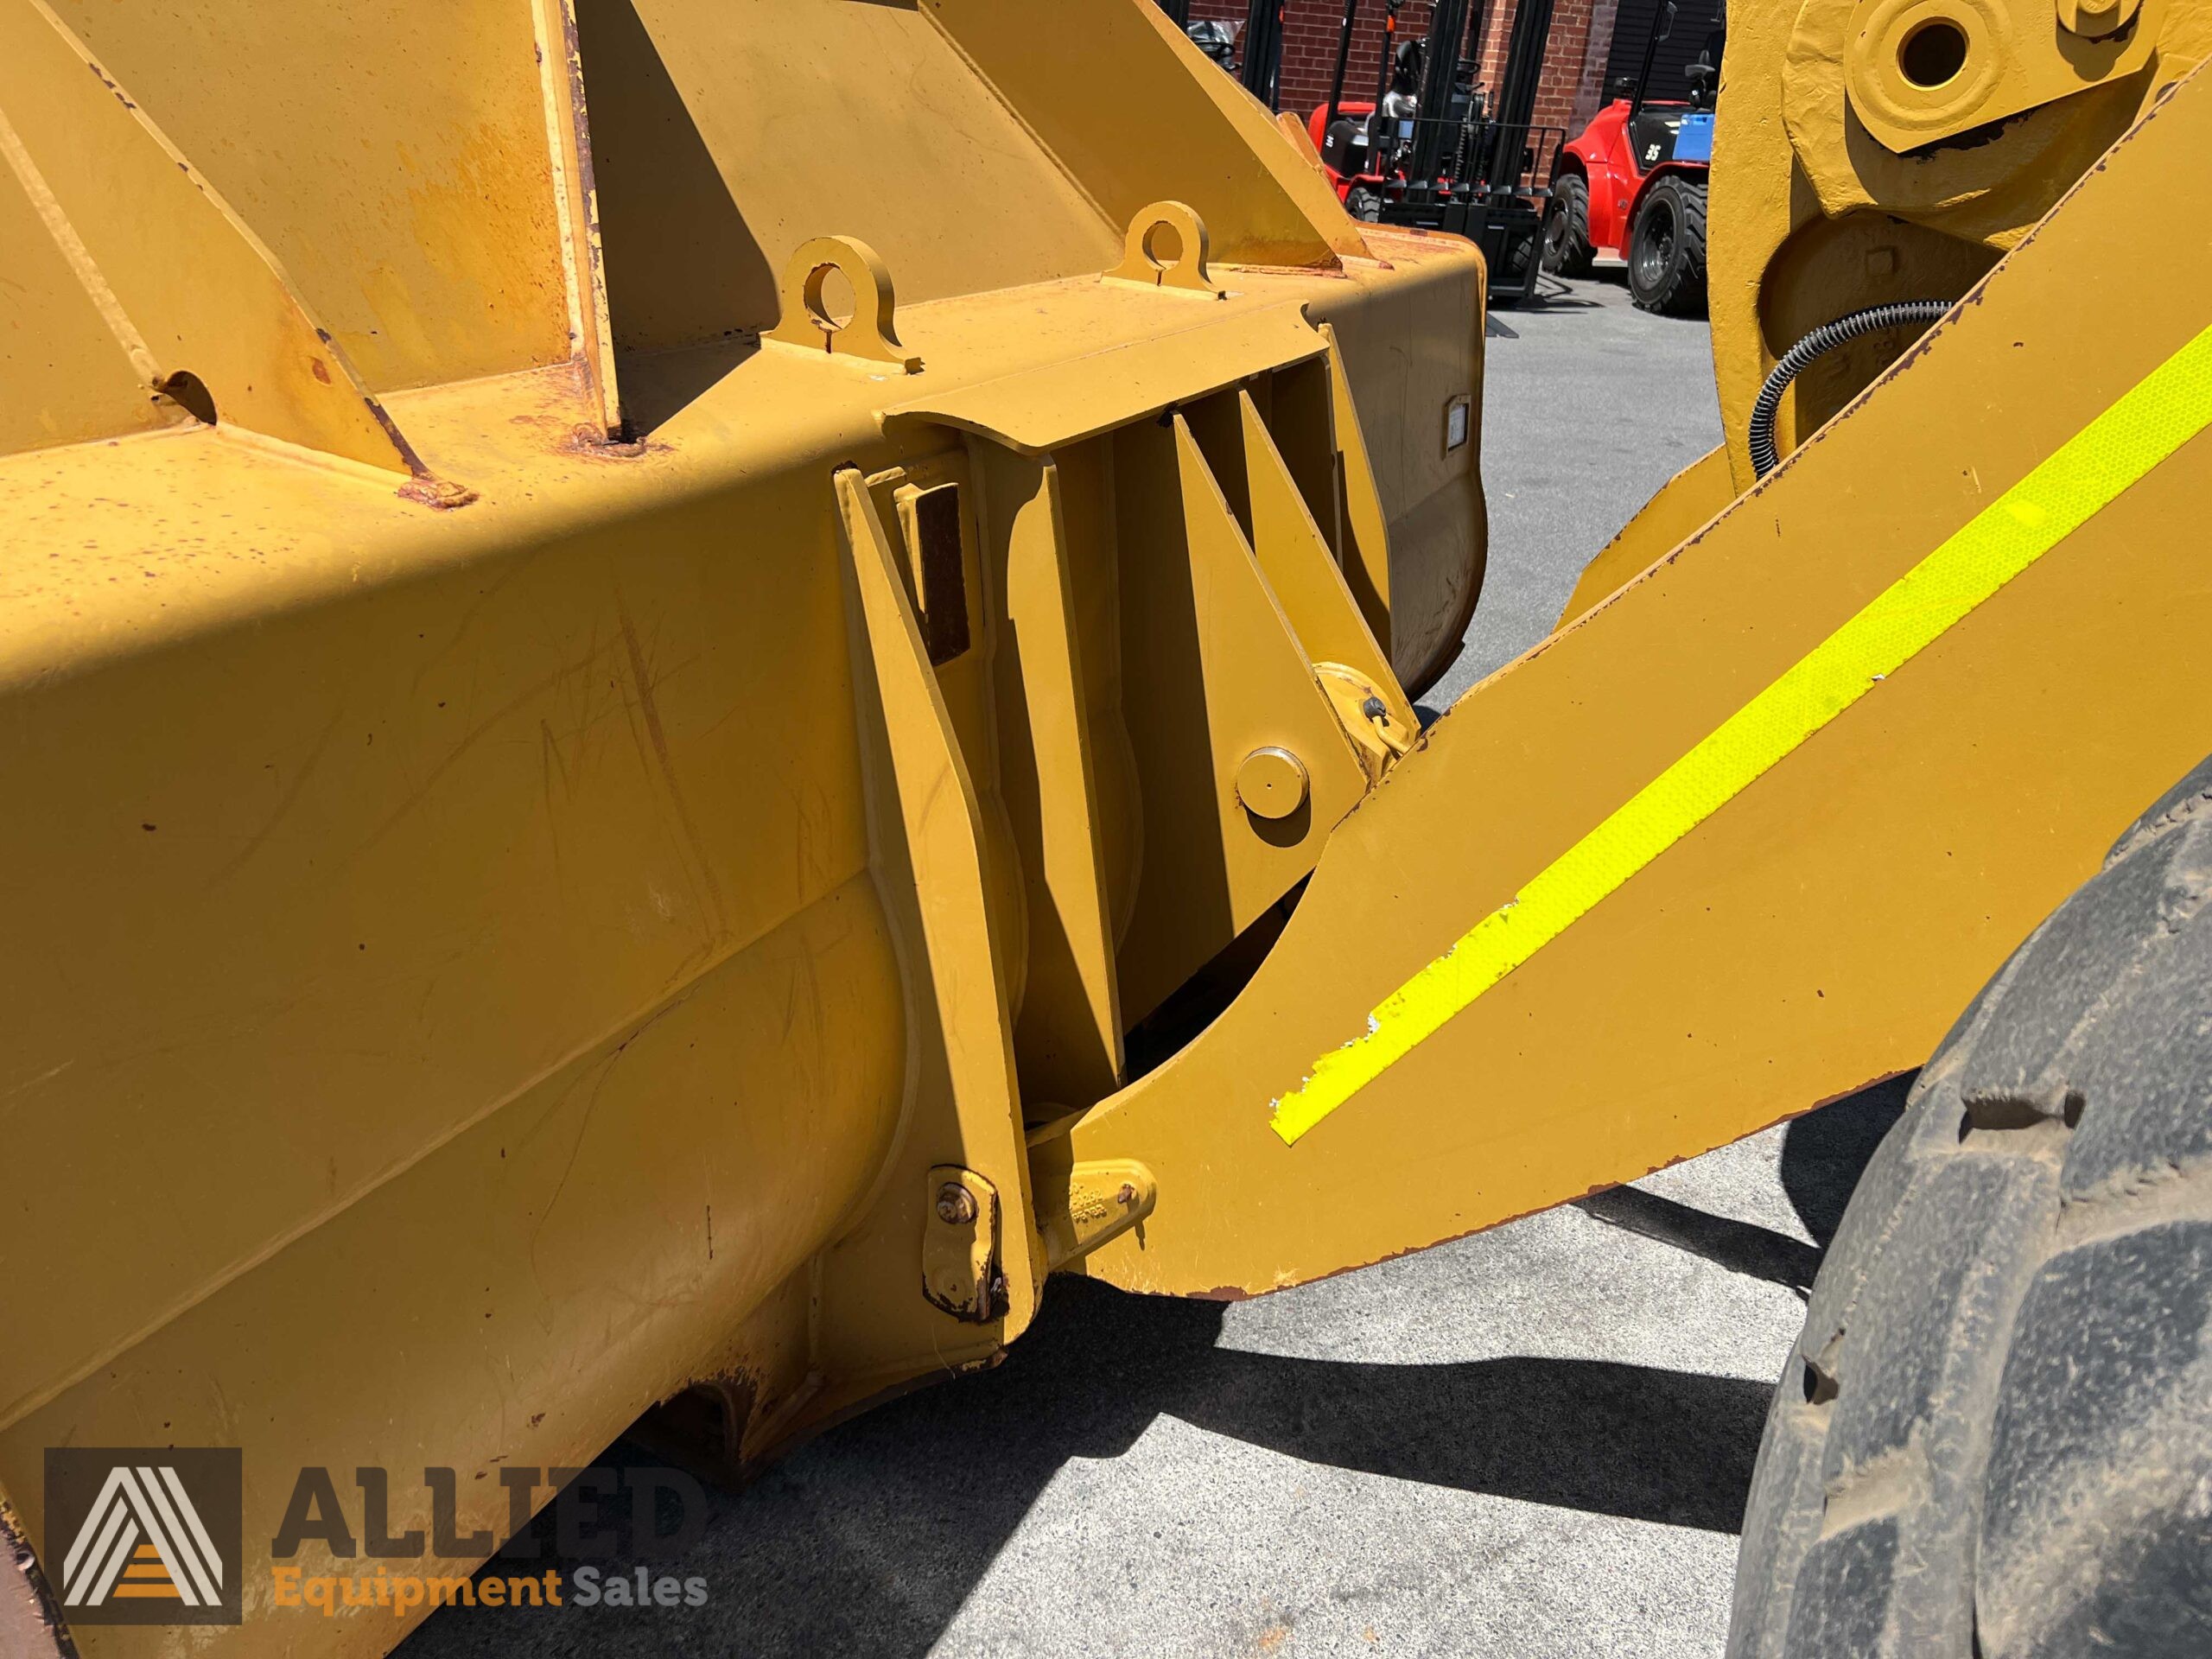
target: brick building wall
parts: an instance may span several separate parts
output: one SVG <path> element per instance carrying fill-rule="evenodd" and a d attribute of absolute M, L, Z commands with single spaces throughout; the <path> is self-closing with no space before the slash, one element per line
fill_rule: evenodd
<path fill-rule="evenodd" d="M 1553 24 L 1534 117 L 1536 124 L 1562 127 L 1572 137 L 1600 106 L 1603 75 L 1619 0 L 1554 0 Z M 1327 102 L 1343 18 L 1343 0 L 1284 0 L 1282 59 L 1279 73 L 1278 107 L 1304 112 Z M 1371 101 L 1379 81 L 1386 12 L 1385 0 L 1362 0 L 1347 67 L 1344 98 Z M 1480 59 L 1477 84 L 1496 90 L 1503 66 L 1517 0 L 1472 0 L 1481 48 L 1471 39 L 1462 54 Z M 1242 28 L 1248 13 L 1247 0 L 1188 0 L 1191 21 L 1224 21 Z M 1401 41 L 1426 38 L 1433 0 L 1402 0 L 1395 38 Z"/>
<path fill-rule="evenodd" d="M 1606 72 L 1618 20 L 1618 0 L 1609 0 L 1594 7 L 1587 26 L 1582 69 L 1568 126 L 1570 137 L 1575 136 L 1607 100 L 1605 89 Z"/>

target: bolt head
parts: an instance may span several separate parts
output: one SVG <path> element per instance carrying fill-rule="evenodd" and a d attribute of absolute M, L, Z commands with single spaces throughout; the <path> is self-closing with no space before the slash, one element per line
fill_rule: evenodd
<path fill-rule="evenodd" d="M 1254 750 L 1241 762 L 1234 784 L 1239 802 L 1255 817 L 1276 821 L 1289 817 L 1306 803 L 1310 785 L 1304 762 L 1289 751 L 1275 745 Z"/>
<path fill-rule="evenodd" d="M 948 1224 L 957 1225 L 971 1223 L 976 1218 L 977 1210 L 974 1197 L 965 1187 L 957 1183 L 947 1182 L 939 1188 L 935 1207 L 938 1219 Z"/>
<path fill-rule="evenodd" d="M 2056 10 L 2061 28 L 2083 38 L 2101 39 L 2117 33 L 2133 21 L 2140 8 L 2140 0 L 2057 0 Z"/>

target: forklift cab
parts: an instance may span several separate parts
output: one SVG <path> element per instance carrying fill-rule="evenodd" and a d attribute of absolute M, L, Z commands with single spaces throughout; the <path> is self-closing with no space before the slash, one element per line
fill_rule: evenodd
<path fill-rule="evenodd" d="M 1370 104 L 1340 104 L 1336 119 L 1327 125 L 1316 145 L 1325 165 L 1344 177 L 1389 177 L 1413 143 L 1419 110 L 1418 94 L 1423 64 L 1423 43 L 1408 41 L 1396 48 L 1390 82 L 1379 107 Z"/>
<path fill-rule="evenodd" d="M 1638 81 L 1630 77 L 1619 77 L 1615 92 L 1631 101 L 1631 111 L 1627 128 L 1634 168 L 1640 175 L 1673 161 L 1708 161 L 1711 154 L 1709 131 L 1726 35 L 1725 26 L 1710 32 L 1696 59 L 1682 71 L 1689 85 L 1688 102 L 1642 103 Z M 1681 148 L 1685 122 L 1700 115 L 1704 118 L 1693 124 L 1692 154 Z"/>
<path fill-rule="evenodd" d="M 1709 33 L 1697 58 L 1683 71 L 1689 84 L 1689 104 L 1694 110 L 1709 111 L 1713 109 L 1719 76 L 1719 67 L 1725 50 L 1726 29 L 1724 25 Z"/>

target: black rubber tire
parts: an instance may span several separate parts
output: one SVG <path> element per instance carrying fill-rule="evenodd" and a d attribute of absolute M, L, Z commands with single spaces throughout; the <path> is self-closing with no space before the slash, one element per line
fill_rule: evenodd
<path fill-rule="evenodd" d="M 1344 200 L 1345 210 L 1354 219 L 1370 223 L 1379 222 L 1382 206 L 1382 199 L 1379 192 L 1365 186 L 1353 186 L 1348 192 Z"/>
<path fill-rule="evenodd" d="M 2175 1659 L 2212 1653 L 2212 760 L 2163 798 L 2114 847 L 2106 864 L 2025 942 L 1970 1007 L 1916 1081 L 1906 1113 L 1869 1162 L 1812 1291 L 1807 1321 L 1771 1407 L 1748 1504 L 1728 1649 L 1732 1659 Z"/>
<path fill-rule="evenodd" d="M 1488 299 L 1492 308 L 1517 308 L 1526 302 L 1537 286 L 1531 277 L 1530 263 L 1541 257 L 1541 231 L 1511 239 L 1502 269 L 1492 270 Z"/>
<path fill-rule="evenodd" d="M 1630 233 L 1628 254 L 1628 283 L 1632 301 L 1640 308 L 1666 315 L 1703 315 L 1707 306 L 1707 188 L 1705 182 L 1671 174 L 1655 181 L 1639 205 Z"/>
<path fill-rule="evenodd" d="M 1587 276 L 1592 270 L 1595 255 L 1589 230 L 1589 196 L 1587 181 L 1580 174 L 1570 171 L 1562 173 L 1554 181 L 1544 231 L 1544 270 L 1563 277 L 1576 278 Z"/>

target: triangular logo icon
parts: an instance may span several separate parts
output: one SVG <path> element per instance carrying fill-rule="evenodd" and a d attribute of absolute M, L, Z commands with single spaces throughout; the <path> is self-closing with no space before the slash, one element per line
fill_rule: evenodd
<path fill-rule="evenodd" d="M 223 1561 L 174 1466 L 118 1464 L 111 1467 L 62 1561 L 63 1605 L 71 1608 L 100 1607 L 113 1599 L 177 1602 L 190 1608 L 213 1607 L 221 1602 Z"/>

